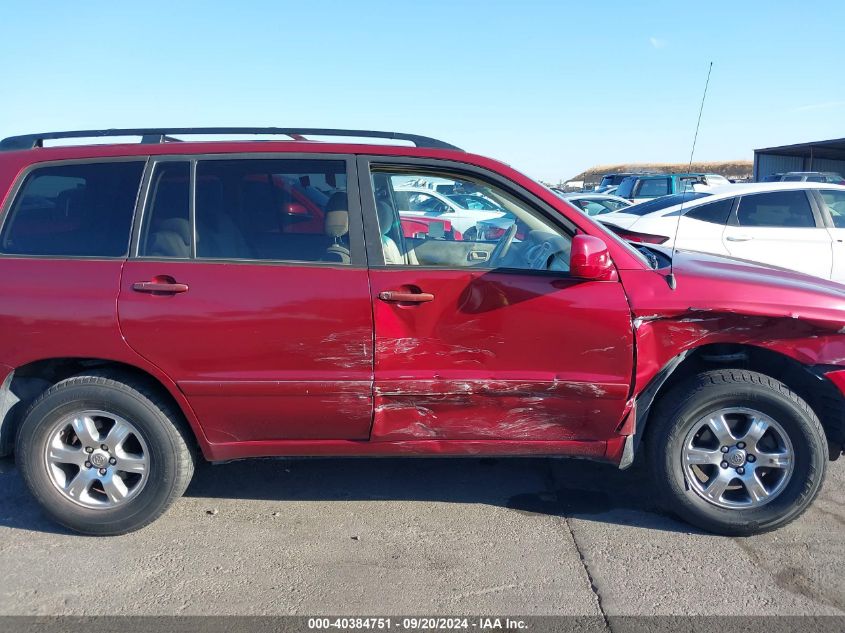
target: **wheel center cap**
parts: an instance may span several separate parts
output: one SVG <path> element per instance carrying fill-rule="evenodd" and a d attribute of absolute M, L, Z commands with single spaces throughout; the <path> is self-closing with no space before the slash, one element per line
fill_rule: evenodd
<path fill-rule="evenodd" d="M 746 454 L 744 450 L 736 448 L 732 448 L 729 452 L 726 457 L 726 461 L 733 467 L 740 467 L 744 465 L 746 461 Z"/>
<path fill-rule="evenodd" d="M 108 466 L 109 462 L 109 458 L 108 454 L 103 451 L 98 450 L 91 454 L 89 460 L 94 467 L 101 468 Z"/>

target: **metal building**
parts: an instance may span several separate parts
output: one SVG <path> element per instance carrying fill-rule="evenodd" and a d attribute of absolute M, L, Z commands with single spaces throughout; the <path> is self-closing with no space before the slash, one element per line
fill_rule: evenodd
<path fill-rule="evenodd" d="M 759 181 L 766 176 L 775 173 L 794 171 L 805 171 L 836 172 L 845 176 L 845 138 L 839 139 L 804 143 L 754 150 L 753 180 Z"/>

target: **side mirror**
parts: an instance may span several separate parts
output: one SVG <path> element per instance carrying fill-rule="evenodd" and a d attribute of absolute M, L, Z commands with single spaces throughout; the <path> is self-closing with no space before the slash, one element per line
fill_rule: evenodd
<path fill-rule="evenodd" d="M 570 260 L 570 273 L 572 277 L 585 280 L 605 281 L 615 278 L 615 270 L 605 242 L 598 237 L 584 234 L 576 234 L 572 240 Z"/>
<path fill-rule="evenodd" d="M 284 206 L 284 214 L 292 216 L 306 216 L 306 217 L 310 215 L 307 209 L 303 204 L 296 202 L 291 202 Z"/>

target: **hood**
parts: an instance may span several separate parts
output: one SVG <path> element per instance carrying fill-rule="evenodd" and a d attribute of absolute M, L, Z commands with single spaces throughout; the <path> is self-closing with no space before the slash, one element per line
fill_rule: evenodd
<path fill-rule="evenodd" d="M 661 280 L 669 293 L 660 291 L 660 304 L 671 313 L 731 313 L 756 316 L 798 319 L 826 329 L 842 330 L 845 325 L 845 286 L 823 279 L 784 269 L 771 267 L 743 260 L 677 249 L 674 258 L 674 271 L 678 287 L 672 292 L 665 280 Z M 638 316 L 643 316 L 642 310 L 658 306 L 642 296 L 645 301 L 634 301 L 639 304 Z M 665 269 L 651 272 L 656 277 L 669 271 Z M 668 253 L 670 249 L 656 249 Z"/>

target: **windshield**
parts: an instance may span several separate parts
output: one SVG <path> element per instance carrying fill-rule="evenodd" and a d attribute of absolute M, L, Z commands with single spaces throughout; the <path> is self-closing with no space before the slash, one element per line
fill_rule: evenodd
<path fill-rule="evenodd" d="M 627 177 L 620 183 L 615 193 L 615 195 L 619 196 L 623 198 L 630 198 L 636 179 L 632 177 Z"/>
<path fill-rule="evenodd" d="M 658 198 L 628 207 L 620 211 L 624 213 L 638 216 L 642 216 L 677 205 L 708 196 L 713 194 L 703 192 L 688 191 L 683 193 L 663 196 Z"/>

